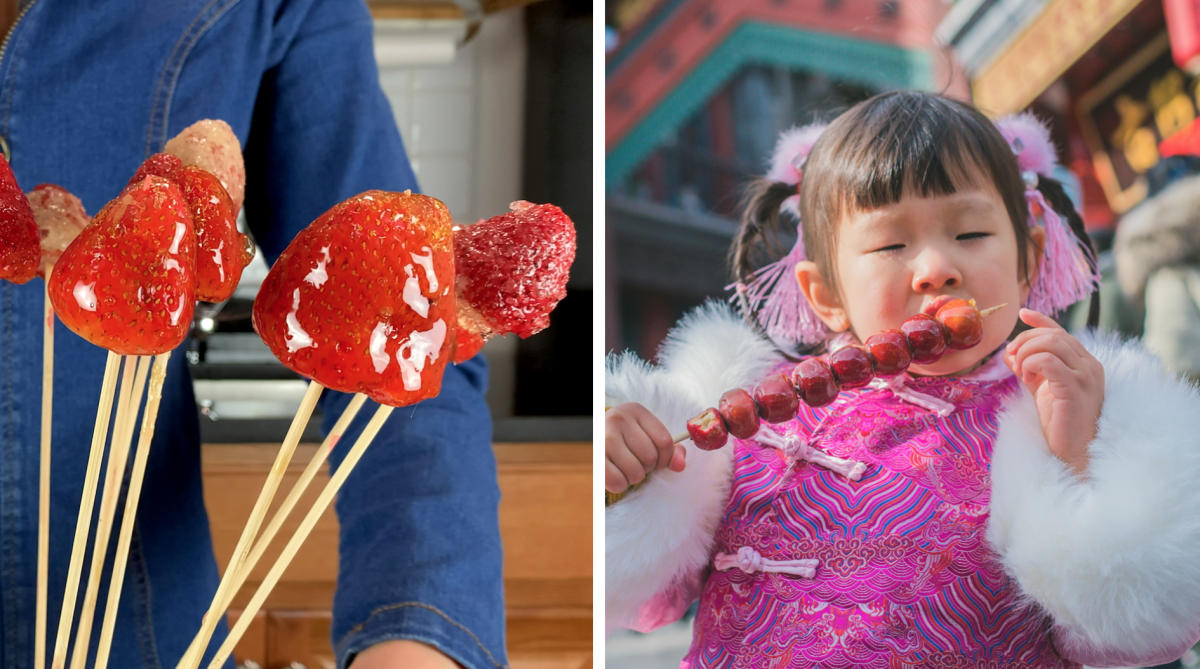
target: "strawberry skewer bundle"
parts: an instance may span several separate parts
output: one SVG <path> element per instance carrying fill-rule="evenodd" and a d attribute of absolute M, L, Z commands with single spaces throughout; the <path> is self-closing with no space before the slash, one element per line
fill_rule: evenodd
<path fill-rule="evenodd" d="M 4 258 L 19 257 L 21 262 L 5 265 L 1 278 L 27 280 L 30 265 L 46 279 L 48 305 L 45 322 L 41 494 L 36 667 L 43 669 L 44 657 L 49 464 L 53 355 L 53 319 L 55 312 L 69 329 L 109 351 L 85 480 L 52 664 L 55 669 L 65 668 L 84 557 L 114 399 L 117 405 L 90 570 L 71 667 L 84 667 L 105 557 L 128 455 L 147 380 L 150 386 L 123 519 L 96 666 L 106 665 L 137 503 L 170 352 L 186 338 L 197 293 L 197 256 L 216 257 L 236 235 L 232 214 L 221 218 L 208 213 L 213 204 L 231 201 L 220 180 L 174 158 L 178 173 L 155 172 L 152 166 L 165 160 L 161 154 L 143 167 L 122 193 L 89 220 L 79 200 L 57 186 L 43 185 L 33 190 L 25 204 L 35 222 L 33 238 L 39 248 L 19 254 L 0 253 Z M 228 299 L 248 258 L 244 237 L 239 251 L 227 256 L 223 271 L 233 279 L 205 299 Z M 225 146 L 237 140 L 222 122 L 205 122 L 203 130 Z M 0 200 L 12 211 L 12 187 L 0 183 Z M 209 233 L 197 247 L 197 231 Z M 194 135 L 199 124 L 184 132 Z M 205 240 L 219 238 L 210 248 Z"/>
<path fill-rule="evenodd" d="M 864 387 L 874 378 L 891 378 L 902 374 L 912 363 L 929 364 L 937 362 L 947 350 L 961 350 L 973 347 L 982 340 L 983 318 L 1006 305 L 1000 305 L 981 311 L 970 301 L 942 296 L 930 302 L 923 311 L 907 319 L 898 330 L 887 330 L 870 336 L 863 345 L 849 345 L 835 351 L 825 358 L 809 358 L 797 364 L 789 377 L 782 374 L 772 374 L 760 381 L 751 393 L 739 388 L 723 393 L 716 408 L 710 407 L 687 421 L 687 432 L 673 436 L 675 442 L 691 439 L 702 451 L 722 448 L 730 435 L 740 439 L 751 439 L 759 430 L 762 422 L 778 424 L 795 418 L 800 400 L 812 407 L 824 406 L 832 402 L 842 390 Z"/>
<path fill-rule="evenodd" d="M 254 539 L 292 453 L 284 446 L 257 502 L 197 636 L 177 667 L 196 669 L 214 627 L 351 420 L 368 397 L 378 403 L 375 413 L 271 568 L 208 667 L 219 668 L 394 408 L 410 405 L 438 394 L 446 364 L 469 359 L 488 338 L 513 332 L 525 338 L 549 326 L 548 314 L 562 298 L 575 249 L 574 225 L 556 206 L 516 202 L 510 212 L 466 228 L 451 228 L 449 213 L 440 201 L 418 194 L 369 191 L 336 205 L 298 235 L 273 266 L 261 288 L 254 309 L 254 326 L 273 353 L 287 366 L 312 380 L 305 400 L 314 402 L 324 387 L 356 395 L 260 538 Z M 301 406 L 305 422 L 312 407 Z"/>

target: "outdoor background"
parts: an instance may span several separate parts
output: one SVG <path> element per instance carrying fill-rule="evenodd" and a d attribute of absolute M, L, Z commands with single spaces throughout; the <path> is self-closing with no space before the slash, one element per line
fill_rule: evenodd
<path fill-rule="evenodd" d="M 1049 123 L 1063 169 L 1059 175 L 1081 211 L 1097 249 L 1105 283 L 1102 292 L 1102 326 L 1133 336 L 1146 336 L 1173 369 L 1200 379 L 1200 361 L 1177 351 L 1200 348 L 1198 320 L 1180 324 L 1177 313 L 1168 333 L 1149 293 L 1154 276 L 1130 296 L 1118 288 L 1111 249 L 1114 232 L 1125 218 L 1152 204 L 1161 190 L 1200 168 L 1200 135 L 1196 125 L 1200 29 L 1196 3 L 1170 0 L 608 0 L 606 7 L 606 286 L 605 344 L 609 353 L 629 349 L 651 361 L 668 329 L 688 310 L 711 298 L 724 299 L 731 278 L 724 260 L 734 232 L 740 188 L 764 171 L 779 133 L 793 126 L 832 118 L 856 102 L 883 91 L 916 88 L 970 100 L 991 117 L 1029 109 Z M 608 668 L 675 668 L 690 641 L 690 617 L 648 636 L 621 631 L 609 637 L 606 647 Z M 1199 261 L 1187 258 L 1174 291 L 1191 315 L 1200 296 Z M 1058 317 L 1068 325 L 1082 325 L 1085 314 L 1079 308 Z M 1192 652 L 1181 666 L 1200 666 Z"/>

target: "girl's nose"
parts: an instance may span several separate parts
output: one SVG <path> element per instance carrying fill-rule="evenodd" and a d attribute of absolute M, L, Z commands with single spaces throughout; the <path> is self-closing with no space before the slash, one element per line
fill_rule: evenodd
<path fill-rule="evenodd" d="M 930 249 L 918 256 L 913 275 L 913 290 L 918 293 L 925 293 L 942 289 L 948 287 L 959 287 L 962 282 L 962 276 L 959 270 L 950 260 L 947 256 L 935 250 Z"/>

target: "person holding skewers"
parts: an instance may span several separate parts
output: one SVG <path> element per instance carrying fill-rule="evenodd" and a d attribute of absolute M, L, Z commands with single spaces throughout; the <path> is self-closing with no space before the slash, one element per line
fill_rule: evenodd
<path fill-rule="evenodd" d="M 665 342 L 654 367 L 629 354 L 609 358 L 605 378 L 606 490 L 620 497 L 605 510 L 607 626 L 647 631 L 675 621 L 698 599 L 692 643 L 680 667 L 1065 667 L 1146 665 L 1175 660 L 1200 637 L 1200 566 L 1190 557 L 1200 543 L 1195 473 L 1200 467 L 1200 394 L 1170 373 L 1139 344 L 1097 334 L 1069 335 L 1049 315 L 1093 293 L 1098 277 L 1082 223 L 1053 173 L 1055 155 L 1047 130 L 1029 115 L 992 121 L 965 103 L 928 93 L 899 91 L 868 98 L 824 126 L 804 128 L 781 138 L 768 178 L 751 186 L 732 256 L 739 280 L 733 302 L 742 312 L 714 303 L 686 317 Z M 781 223 L 781 209 L 799 217 L 799 238 L 790 254 L 761 270 L 749 265 L 759 239 Z M 956 298 L 999 309 L 984 318 L 962 311 L 980 326 L 970 346 L 952 346 L 957 327 L 941 313 Z M 946 347 L 936 356 L 905 328 L 923 312 L 945 325 Z M 688 433 L 671 436 L 691 418 Z"/>
<path fill-rule="evenodd" d="M 224 119 L 245 149 L 245 207 L 252 232 L 269 265 L 304 227 L 335 203 L 372 188 L 396 192 L 418 189 L 390 109 L 380 88 L 372 48 L 372 20 L 364 2 L 290 0 L 171 4 L 111 3 L 89 8 L 55 0 L 4 0 L 0 60 L 4 113 L 0 136 L 17 180 L 26 190 L 49 181 L 77 195 L 90 213 L 118 194 L 139 165 L 197 119 Z M 446 369 L 439 395 L 391 417 L 339 494 L 340 569 L 333 611 L 333 639 L 339 667 L 493 667 L 506 665 L 497 480 L 485 394 L 488 372 L 481 356 Z M 175 666 L 191 642 L 219 581 L 202 495 L 198 419 L 184 355 L 171 358 L 146 474 L 111 653 L 111 666 Z M 24 285 L 0 284 L 0 371 L 7 380 L 1 421 L 6 453 L 0 464 L 0 533 L 5 539 L 0 654 L 13 666 L 34 667 L 40 358 L 43 299 L 40 281 Z M 73 523 L 57 520 L 75 518 L 101 376 L 106 352 L 58 327 L 56 346 L 49 591 L 50 626 L 61 604 Z M 322 400 L 328 430 L 351 399 L 345 393 L 326 392 Z M 366 421 L 366 414 L 355 422 L 331 457 L 335 468 Z M 227 632 L 222 620 L 205 662 Z"/>

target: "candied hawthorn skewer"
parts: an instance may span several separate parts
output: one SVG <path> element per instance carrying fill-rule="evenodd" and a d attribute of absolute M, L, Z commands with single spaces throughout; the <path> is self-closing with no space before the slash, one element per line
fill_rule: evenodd
<path fill-rule="evenodd" d="M 905 372 L 911 363 L 926 364 L 937 361 L 947 349 L 961 350 L 975 346 L 982 338 L 982 319 L 1006 305 L 1000 305 L 981 311 L 976 308 L 973 300 L 937 298 L 932 303 L 934 316 L 921 312 L 906 320 L 899 330 L 886 330 L 869 337 L 863 346 L 849 345 L 831 353 L 826 359 L 808 358 L 794 366 L 790 379 L 782 374 L 772 374 L 760 381 L 751 396 L 743 390 L 730 391 L 722 396 L 720 408 L 708 408 L 687 422 L 687 432 L 672 436 L 675 443 L 691 438 L 702 450 L 714 450 L 723 447 L 730 434 L 747 439 L 757 432 L 760 423 L 746 419 L 747 408 L 752 401 L 758 419 L 770 423 L 782 423 L 795 417 L 800 400 L 813 407 L 823 406 L 833 401 L 842 390 L 866 386 L 874 377 L 890 378 Z"/>
<path fill-rule="evenodd" d="M 475 355 L 489 338 L 512 333 L 526 339 L 549 326 L 549 313 L 566 294 L 566 285 L 576 249 L 576 237 L 573 223 L 558 206 L 517 201 L 511 204 L 509 212 L 454 231 L 455 261 L 455 286 L 458 304 L 457 342 L 454 363 L 460 363 Z"/>

